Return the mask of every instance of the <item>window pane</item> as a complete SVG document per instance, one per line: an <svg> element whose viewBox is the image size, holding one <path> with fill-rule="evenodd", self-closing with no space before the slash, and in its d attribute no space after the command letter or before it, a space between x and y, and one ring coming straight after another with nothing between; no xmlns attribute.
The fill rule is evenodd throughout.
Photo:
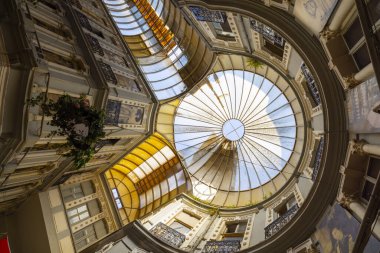
<svg viewBox="0 0 380 253"><path fill-rule="evenodd" d="M360 23L359 18L356 18L356 19L348 29L346 33L343 36L346 42L349 49L351 49L363 36L363 34Z"/></svg>
<svg viewBox="0 0 380 253"><path fill-rule="evenodd" d="M367 5L367 9L369 10L371 20L373 23L374 25L380 18L380 1L378 0L370 0Z"/></svg>
<svg viewBox="0 0 380 253"><path fill-rule="evenodd" d="M170 226L170 227L183 234L187 234L191 229L176 221L174 221Z"/></svg>
<svg viewBox="0 0 380 253"><path fill-rule="evenodd" d="M226 234L227 233L235 233L237 229L238 223L234 223L230 224L226 224L227 228Z"/></svg>
<svg viewBox="0 0 380 253"><path fill-rule="evenodd" d="M365 200L369 201L370 198L374 187L374 184L370 183L372 182L366 181L365 180L364 190L363 188L362 196Z"/></svg>
<svg viewBox="0 0 380 253"><path fill-rule="evenodd" d="M362 69L370 63L371 61L368 53L367 46L368 45L364 44L353 54L353 56L359 69Z"/></svg>
<svg viewBox="0 0 380 253"><path fill-rule="evenodd" d="M82 206L78 208L78 213L80 213L86 211L87 211L87 206L85 205Z"/></svg>
<svg viewBox="0 0 380 253"><path fill-rule="evenodd" d="M380 159L370 158L369 167L367 173L367 175L371 177L376 179L378 176L380 169Z"/></svg>
<svg viewBox="0 0 380 253"><path fill-rule="evenodd" d="M79 215L80 220L82 220L88 217L89 217L89 213L87 212L83 213Z"/></svg>
<svg viewBox="0 0 380 253"><path fill-rule="evenodd" d="M75 217L70 218L70 223L73 224L79 221L79 217L77 216L73 216Z"/></svg>
<svg viewBox="0 0 380 253"><path fill-rule="evenodd" d="M119 198L119 196L117 190L114 188L113 190L112 188L112 193L114 198L117 199L115 198Z"/></svg>
<svg viewBox="0 0 380 253"><path fill-rule="evenodd" d="M69 210L68 213L69 218L70 217L76 215L77 213L77 209L72 209L74 210Z"/></svg>
<svg viewBox="0 0 380 253"><path fill-rule="evenodd" d="M241 222L241 224L240 222L236 232L239 233L244 233L246 229L247 223L245 222Z"/></svg>

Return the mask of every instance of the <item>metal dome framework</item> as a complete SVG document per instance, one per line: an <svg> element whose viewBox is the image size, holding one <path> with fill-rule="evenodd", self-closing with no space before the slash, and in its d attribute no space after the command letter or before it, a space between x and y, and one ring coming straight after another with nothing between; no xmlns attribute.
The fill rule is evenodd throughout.
<svg viewBox="0 0 380 253"><path fill-rule="evenodd" d="M179 10L169 1L155 0L150 1L146 0L141 1L133 0L104 0L105 3L117 26L128 45L132 53L139 60L139 66L145 77L150 87L158 100L167 100L180 95L187 91L201 78L205 75L214 58L213 54L207 47L200 37L181 15Z"/></svg>
<svg viewBox="0 0 380 253"><path fill-rule="evenodd" d="M270 67L265 65L253 72L244 68L244 58L239 56L221 56L214 68L214 72L182 99L177 108L173 122L174 141L177 151L189 173L193 184L193 192L194 196L211 204L221 206L243 206L259 203L275 193L283 187L297 169L304 143L304 118L300 104L293 90L287 81ZM234 69L224 69L220 63L233 60Z"/></svg>

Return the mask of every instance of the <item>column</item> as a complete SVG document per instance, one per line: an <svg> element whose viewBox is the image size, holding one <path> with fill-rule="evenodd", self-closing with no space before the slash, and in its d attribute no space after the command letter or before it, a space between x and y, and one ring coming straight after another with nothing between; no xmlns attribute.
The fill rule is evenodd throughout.
<svg viewBox="0 0 380 253"><path fill-rule="evenodd" d="M350 89L356 86L362 82L366 80L373 75L375 74L372 62L365 67L355 74L354 74L351 76L342 78L344 79L345 87L346 89Z"/></svg>
<svg viewBox="0 0 380 253"><path fill-rule="evenodd" d="M354 4L354 0L343 0L345 1L340 1L340 5L339 5L337 10L332 19L330 24L327 27L326 25L325 29L319 34L327 40L335 36L339 31L342 23L351 9L353 8Z"/></svg>
<svg viewBox="0 0 380 253"><path fill-rule="evenodd" d="M380 145L377 145L369 144L365 141L363 140L358 141L354 142L353 147L354 151L360 154L370 154L378 156L380 156Z"/></svg>

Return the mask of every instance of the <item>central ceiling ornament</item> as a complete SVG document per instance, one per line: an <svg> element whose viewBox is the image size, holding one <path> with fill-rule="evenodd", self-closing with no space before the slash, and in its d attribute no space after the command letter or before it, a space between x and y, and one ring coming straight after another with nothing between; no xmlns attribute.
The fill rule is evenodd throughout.
<svg viewBox="0 0 380 253"><path fill-rule="evenodd" d="M193 182L193 194L202 199L212 200L218 192L240 192L260 188L267 184L273 184L269 187L274 193L279 188L273 180L277 177L281 177L282 182L287 181L290 176L282 172L285 166L291 166L294 170L294 165L288 162L294 151L297 135L297 126L294 112L290 102L285 95L289 87L284 90L280 89L270 80L256 73L240 70L225 70L216 72L208 76L204 82L185 96L180 103L175 114L174 125L174 140L177 151ZM263 190L262 196L266 195Z"/></svg>
<svg viewBox="0 0 380 253"><path fill-rule="evenodd" d="M229 119L223 124L222 129L223 136L228 140L231 141L237 141L242 138L243 138L245 130L245 128L243 122L238 119Z"/></svg>

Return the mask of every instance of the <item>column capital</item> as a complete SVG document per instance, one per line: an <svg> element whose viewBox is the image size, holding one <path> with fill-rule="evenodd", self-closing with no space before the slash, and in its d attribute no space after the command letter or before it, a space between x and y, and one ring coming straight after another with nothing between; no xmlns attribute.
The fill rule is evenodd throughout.
<svg viewBox="0 0 380 253"><path fill-rule="evenodd" d="M364 140L360 140L358 141L354 141L353 143L353 147L352 145L354 153L359 153L357 154L362 155L366 153L363 149L363 146L367 144L369 144Z"/></svg>
<svg viewBox="0 0 380 253"><path fill-rule="evenodd" d="M346 90L351 89L355 87L361 83L359 81L355 79L355 74L352 74L352 75L344 77L343 76L344 85L344 89Z"/></svg>
<svg viewBox="0 0 380 253"><path fill-rule="evenodd" d="M353 195L349 195L345 193L344 193L343 197L340 199L339 204L344 208L348 210L350 210L350 205L353 201L354 203L355 197Z"/></svg>
<svg viewBox="0 0 380 253"><path fill-rule="evenodd" d="M313 245L309 247L306 251L308 253L319 253L319 251L316 246Z"/></svg>
<svg viewBox="0 0 380 253"><path fill-rule="evenodd" d="M327 41L335 37L340 33L336 30L335 31L331 30L330 29L329 27L325 27L320 33L320 37L321 37Z"/></svg>

